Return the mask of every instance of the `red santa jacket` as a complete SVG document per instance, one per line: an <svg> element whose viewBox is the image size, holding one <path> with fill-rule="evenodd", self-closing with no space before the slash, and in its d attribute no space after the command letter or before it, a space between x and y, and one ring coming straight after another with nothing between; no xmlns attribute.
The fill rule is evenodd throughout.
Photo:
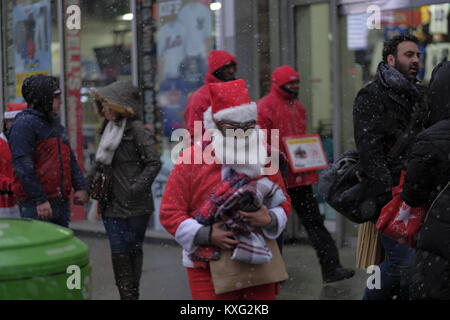
<svg viewBox="0 0 450 320"><path fill-rule="evenodd" d="M160 221L162 225L168 232L174 236L176 240L183 248L183 265L186 267L194 267L193 262L189 259L188 255L193 252L196 248L193 243L195 235L202 225L193 218L195 211L208 197L214 187L220 182L228 167L220 164L194 164L194 159L192 158L192 164L176 164L173 169L167 182L161 203L160 212ZM278 184L283 191L287 200L279 206L270 210L276 215L278 222L278 228L276 238L285 228L291 209L289 195L288 197L280 172L275 175L267 176L273 182ZM202 149L195 144L184 152L202 152Z"/></svg>
<svg viewBox="0 0 450 320"><path fill-rule="evenodd" d="M0 216L11 216L18 215L18 208L16 205L16 201L12 194L10 193L13 181L14 173L13 175L12 159L11 152L5 135L2 132L0 135Z"/></svg>
<svg viewBox="0 0 450 320"><path fill-rule="evenodd" d="M279 143L281 151L286 155L288 155L283 142L283 137L305 134L307 127L307 122L306 109L297 99L293 99L293 97L279 87L299 77L298 73L292 68L288 66L283 66L276 69L272 75L272 87L270 93L258 101L258 123L261 128L268 130L268 143L271 143L270 129L279 129L280 139ZM318 179L317 172L297 173L292 172L289 165L287 169L286 183L288 188L293 188L298 186L316 184Z"/></svg>
<svg viewBox="0 0 450 320"><path fill-rule="evenodd" d="M184 114L185 126L188 131L194 136L194 121L203 121L203 114L211 104L211 100L210 98L208 84L221 81L212 74L221 67L230 62L236 63L236 59L226 51L220 50L212 50L208 58L208 70L205 77L205 84L197 90L189 97Z"/></svg>

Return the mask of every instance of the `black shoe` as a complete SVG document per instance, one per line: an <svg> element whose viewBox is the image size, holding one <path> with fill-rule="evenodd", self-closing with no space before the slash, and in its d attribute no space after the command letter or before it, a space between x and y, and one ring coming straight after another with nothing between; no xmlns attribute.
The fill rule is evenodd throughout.
<svg viewBox="0 0 450 320"><path fill-rule="evenodd" d="M355 274L354 270L348 268L338 267L332 271L323 275L323 282L326 283L330 283L340 281L346 279L352 278Z"/></svg>

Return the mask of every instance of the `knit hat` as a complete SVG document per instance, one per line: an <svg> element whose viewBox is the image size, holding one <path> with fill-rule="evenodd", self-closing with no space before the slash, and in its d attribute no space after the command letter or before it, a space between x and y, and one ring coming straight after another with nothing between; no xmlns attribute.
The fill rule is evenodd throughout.
<svg viewBox="0 0 450 320"><path fill-rule="evenodd" d="M283 65L275 69L273 73L272 74L272 84L277 87L280 87L289 82L296 81L300 81L300 76L298 72L293 68L292 67L287 65Z"/></svg>
<svg viewBox="0 0 450 320"><path fill-rule="evenodd" d="M211 100L211 105L205 113L205 129L211 128L215 128L213 120L220 121L228 121L236 123L243 123L257 120L257 107L256 103L251 101L245 80L241 79L233 81L213 83L209 84L209 88Z"/></svg>
<svg viewBox="0 0 450 320"><path fill-rule="evenodd" d="M6 110L4 115L4 119L14 119L16 115L28 107L26 103L8 103L6 106Z"/></svg>
<svg viewBox="0 0 450 320"><path fill-rule="evenodd" d="M231 63L233 64L237 64L236 58L226 51L224 50L212 50L209 55L208 58L208 70L210 73L214 73L216 71L220 68L226 65Z"/></svg>

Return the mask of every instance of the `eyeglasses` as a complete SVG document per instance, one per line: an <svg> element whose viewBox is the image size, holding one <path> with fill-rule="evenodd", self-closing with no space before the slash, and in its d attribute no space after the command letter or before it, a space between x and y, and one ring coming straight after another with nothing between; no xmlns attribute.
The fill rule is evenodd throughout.
<svg viewBox="0 0 450 320"><path fill-rule="evenodd" d="M256 124L256 121L251 121L243 123L235 123L220 121L216 121L216 125L217 127L224 135L227 134L227 131L231 131L233 132L240 129L244 131L244 132L250 129L254 129Z"/></svg>

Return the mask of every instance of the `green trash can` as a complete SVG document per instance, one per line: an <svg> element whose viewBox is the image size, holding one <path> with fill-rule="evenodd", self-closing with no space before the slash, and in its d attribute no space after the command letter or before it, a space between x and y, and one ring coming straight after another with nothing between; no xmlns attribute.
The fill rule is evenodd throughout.
<svg viewBox="0 0 450 320"><path fill-rule="evenodd" d="M62 300L82 300L91 298L91 270L87 245L75 237L72 230L53 224L36 220L26 219L8 219L0 218L0 299L15 300L19 299Z"/></svg>

